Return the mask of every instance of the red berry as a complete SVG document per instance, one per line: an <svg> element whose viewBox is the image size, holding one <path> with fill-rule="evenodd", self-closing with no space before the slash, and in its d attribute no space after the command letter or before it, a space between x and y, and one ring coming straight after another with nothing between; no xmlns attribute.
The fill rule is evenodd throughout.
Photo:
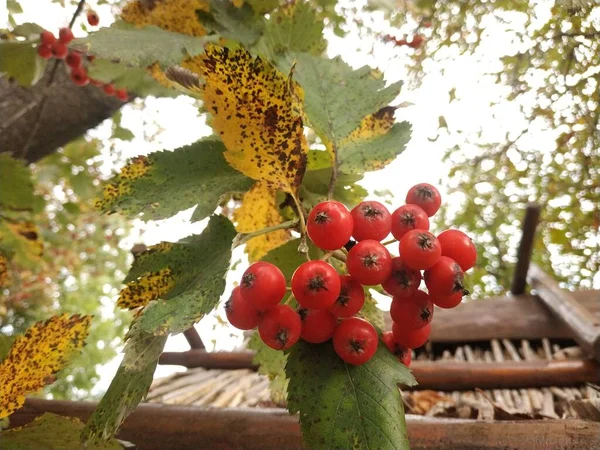
<svg viewBox="0 0 600 450"><path fill-rule="evenodd" d="M76 52L69 52L65 60L67 65L72 68L75 69L80 67L82 63L82 58L80 54Z"/></svg>
<svg viewBox="0 0 600 450"><path fill-rule="evenodd" d="M328 308L333 305L340 293L341 285L340 277L334 268L329 264L324 261L316 260L306 262L300 265L296 270L292 276L291 283L292 293L300 305L306 308L319 310Z"/></svg>
<svg viewBox="0 0 600 450"><path fill-rule="evenodd" d="M347 318L353 316L361 310L365 300L365 296L363 288L361 284L355 280L349 275L340 275L341 286L340 293L334 304L329 309L336 317Z"/></svg>
<svg viewBox="0 0 600 450"><path fill-rule="evenodd" d="M408 43L408 46L414 49L416 49L420 48L424 41L424 37L421 35L414 35L410 43Z"/></svg>
<svg viewBox="0 0 600 450"><path fill-rule="evenodd" d="M373 240L364 240L355 245L348 253L346 264L349 273L355 280L364 285L378 285L385 281L390 275L392 268L392 260L388 251L380 242Z"/></svg>
<svg viewBox="0 0 600 450"><path fill-rule="evenodd" d="M419 290L413 295L409 297L395 297L391 303L390 314L393 321L400 324L407 329L411 330L420 328L430 323L432 320L434 312L434 306L429 296L424 292Z"/></svg>
<svg viewBox="0 0 600 450"><path fill-rule="evenodd" d="M95 86L99 86L97 87L103 86L104 83L102 81L94 79L90 79L90 83Z"/></svg>
<svg viewBox="0 0 600 450"><path fill-rule="evenodd" d="M444 296L430 295L432 302L437 306L441 308L448 309L454 308L460 304L464 295L463 292L458 292L454 294L449 296Z"/></svg>
<svg viewBox="0 0 600 450"><path fill-rule="evenodd" d="M53 56L58 59L63 59L67 56L68 52L68 47L61 41L57 41L51 46Z"/></svg>
<svg viewBox="0 0 600 450"><path fill-rule="evenodd" d="M230 323L235 327L242 330L249 330L255 328L258 324L260 316L259 311L241 296L240 287L238 286L233 289L230 297L225 304L226 315Z"/></svg>
<svg viewBox="0 0 600 450"><path fill-rule="evenodd" d="M414 270L426 270L436 264L441 256L441 247L436 237L428 231L420 230L413 230L406 233L399 243L399 249L402 260L406 265Z"/></svg>
<svg viewBox="0 0 600 450"><path fill-rule="evenodd" d="M458 230L450 229L443 232L437 237L442 249L442 255L447 256L455 260L461 267L463 271L467 271L475 265L477 258L477 252L475 246L470 238L464 233Z"/></svg>
<svg viewBox="0 0 600 450"><path fill-rule="evenodd" d="M44 44L40 44L37 48L37 53L41 58L45 59L49 59L52 55L53 54L52 49L49 45Z"/></svg>
<svg viewBox="0 0 600 450"><path fill-rule="evenodd" d="M74 36L70 28L66 27L59 29L59 39L62 43L67 44L71 42L74 38Z"/></svg>
<svg viewBox="0 0 600 450"><path fill-rule="evenodd" d="M398 257L392 258L392 270L389 277L381 284L383 288L389 295L400 297L406 297L414 294L420 285L422 277L420 271L411 269L403 263L402 258Z"/></svg>
<svg viewBox="0 0 600 450"><path fill-rule="evenodd" d="M391 231L395 239L399 240L409 231L416 229L429 230L429 219L426 213L417 205L408 204L402 206L395 210L391 217L392 219L392 227Z"/></svg>
<svg viewBox="0 0 600 450"><path fill-rule="evenodd" d="M409 349L399 344L395 339L392 331L387 331L382 334L382 340L387 347L391 353L395 355L401 363L408 367L409 367L412 359L412 351Z"/></svg>
<svg viewBox="0 0 600 450"><path fill-rule="evenodd" d="M40 33L40 40L41 44L43 44L47 46L51 46L56 40L56 38L53 33L47 30L45 30Z"/></svg>
<svg viewBox="0 0 600 450"><path fill-rule="evenodd" d="M240 284L242 297L256 308L257 310L262 311L278 304L284 296L286 291L286 281L284 276L280 269L271 263L261 261L252 264L244 273Z"/></svg>
<svg viewBox="0 0 600 450"><path fill-rule="evenodd" d="M405 327L403 324L393 323L392 331L395 339L398 344L409 349L415 349L424 345L428 340L431 330L431 324L428 324L416 330L411 330Z"/></svg>
<svg viewBox="0 0 600 450"><path fill-rule="evenodd" d="M87 20L90 26L97 26L99 23L99 17L95 11L91 10L87 13Z"/></svg>
<svg viewBox="0 0 600 450"><path fill-rule="evenodd" d="M128 94L126 90L121 88L122 89L116 89L115 94L118 99L122 101L127 101L128 99Z"/></svg>
<svg viewBox="0 0 600 450"><path fill-rule="evenodd" d="M111 96L115 94L115 86L112 84L105 84L103 89L105 94L109 96Z"/></svg>
<svg viewBox="0 0 600 450"><path fill-rule="evenodd" d="M89 82L89 78L85 69L81 67L77 68L76 68L71 71L70 76L71 80L78 86L84 86L88 84Z"/></svg>
<svg viewBox="0 0 600 450"><path fill-rule="evenodd" d="M430 217L436 213L441 204L441 196L438 190L432 185L425 183L414 185L408 192L406 198L406 203L416 205L422 208Z"/></svg>
<svg viewBox="0 0 600 450"><path fill-rule="evenodd" d="M383 240L391 232L391 215L384 205L375 201L365 201L356 206L351 212L353 220L353 236L356 241L360 241L368 239L379 241Z"/></svg>
<svg viewBox="0 0 600 450"><path fill-rule="evenodd" d="M266 345L277 350L284 350L289 348L297 342L300 337L302 325L300 317L294 309L287 305L276 305L265 312L259 322L258 331L261 338Z"/></svg>
<svg viewBox="0 0 600 450"><path fill-rule="evenodd" d="M452 259L445 256L441 256L436 264L424 272L424 280L429 292L434 295L445 296L453 295L464 291L464 274L460 266Z"/></svg>
<svg viewBox="0 0 600 450"><path fill-rule="evenodd" d="M337 322L336 318L329 310L314 310L303 308L299 308L298 313L302 321L302 325L301 338L310 343L322 343L327 341L332 338Z"/></svg>
<svg viewBox="0 0 600 450"><path fill-rule="evenodd" d="M342 203L334 201L327 201L318 204L313 208L308 217L307 224L307 231L309 236L316 246L325 250L336 250L344 246L349 240L352 235L353 229L353 223L351 214L348 210Z"/></svg>
<svg viewBox="0 0 600 450"><path fill-rule="evenodd" d="M87 56L86 54L86 58L88 62L94 62L96 58L95 55L88 54Z"/></svg>
<svg viewBox="0 0 600 450"><path fill-rule="evenodd" d="M364 363L371 359L377 350L378 342L378 336L376 331L372 324L365 320L355 317L351 317L340 322L336 328L333 337L334 350L341 359L347 363L354 365L359 365Z"/></svg>

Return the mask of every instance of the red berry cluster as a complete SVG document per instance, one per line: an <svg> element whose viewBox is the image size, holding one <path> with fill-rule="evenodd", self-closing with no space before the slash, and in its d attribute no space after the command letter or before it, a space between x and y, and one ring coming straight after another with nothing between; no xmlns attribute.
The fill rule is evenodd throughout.
<svg viewBox="0 0 600 450"><path fill-rule="evenodd" d="M53 57L64 61L70 72L70 77L74 84L78 86L85 86L90 83L96 86L101 87L106 95L115 96L122 101L128 101L128 92L124 89L116 89L114 85L110 83L106 84L98 80L90 79L83 64L83 60L82 53L68 49L68 45L74 38L73 34L70 28L65 27L60 29L58 38L51 32L45 29L40 35L40 43L37 48L37 52L40 57L45 59L49 59ZM88 20L91 25L97 25L98 21L90 20L90 15L88 12ZM93 55L87 55L88 62L93 62L94 59ZM97 20L97 15L94 14Z"/></svg>
<svg viewBox="0 0 600 450"><path fill-rule="evenodd" d="M285 276L274 264L258 262L250 266L243 275L240 286L236 287L225 306L228 319L233 326L245 330L257 327L262 341L272 349L287 350L301 338L309 343L320 343L333 339L334 350L343 361L356 365L363 364L373 356L378 346L378 333L371 323L355 316L362 309L365 299L364 286L381 285L384 291L393 297L390 314L394 324L392 331L384 332L381 338L389 350L408 366L411 360L411 350L422 346L428 339L435 306L451 309L460 303L465 292L463 285L464 272L475 265L476 251L470 239L459 230L446 230L437 237L429 232L429 219L441 206L441 198L437 189L429 184L418 184L408 191L406 203L391 214L384 205L375 201L364 201L350 211L341 203L333 201L322 202L314 207L307 218L307 232L314 244L323 250L332 251L345 247L349 249L346 260L347 275L341 275L327 262L319 260L305 262L296 269L291 280L291 291L300 306L296 311L288 305L280 304L287 290ZM391 233L399 243L399 257L392 257L381 241ZM418 289L423 278L429 293Z"/></svg>

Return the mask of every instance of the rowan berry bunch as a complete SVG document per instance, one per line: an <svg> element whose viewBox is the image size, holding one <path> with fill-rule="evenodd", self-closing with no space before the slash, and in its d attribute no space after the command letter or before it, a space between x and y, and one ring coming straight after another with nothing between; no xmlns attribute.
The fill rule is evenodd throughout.
<svg viewBox="0 0 600 450"><path fill-rule="evenodd" d="M287 290L285 277L279 268L268 262L255 262L246 271L225 306L228 319L233 326L245 330L257 327L261 338L270 348L287 350L300 339L316 344L332 339L334 348L339 357L347 363L358 365L365 363L375 354L379 341L378 332L369 321L357 316L365 303L364 286L380 286L392 299L390 313L393 324L392 330L383 333L381 339L390 351L406 366L410 365L412 350L425 344L429 336L435 306L442 308L455 308L467 292L463 285L464 272L474 266L477 257L475 248L470 238L459 230L449 229L435 237L429 230L429 219L441 206L441 196L434 186L423 183L410 188L405 203L391 214L383 204L375 201L363 201L350 212L341 202L327 201L315 206L308 216L306 228L309 237L317 247L328 252L323 259L304 262L296 269L291 280L291 293L300 306L296 310L282 302ZM345 261L348 274L340 274L326 260L333 256ZM393 257L385 246L398 244L399 256ZM391 233L395 239L381 243ZM428 292L419 289L423 280Z"/></svg>

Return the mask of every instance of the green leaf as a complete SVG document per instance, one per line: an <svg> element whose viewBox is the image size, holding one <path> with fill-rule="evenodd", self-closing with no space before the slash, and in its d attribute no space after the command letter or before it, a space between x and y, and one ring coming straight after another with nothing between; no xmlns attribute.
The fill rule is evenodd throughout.
<svg viewBox="0 0 600 450"><path fill-rule="evenodd" d="M33 207L34 200L33 185L30 169L21 161L13 158L7 153L0 153L0 206L4 208L13 209L27 209Z"/></svg>
<svg viewBox="0 0 600 450"><path fill-rule="evenodd" d="M365 289L365 302L359 314L373 324L376 328L380 329L384 329L384 312L377 307L376 302L368 289Z"/></svg>
<svg viewBox="0 0 600 450"><path fill-rule="evenodd" d="M132 216L143 212L145 220L160 219L172 216L182 210L197 206L193 216L194 221L202 220L214 212L221 197L225 194L233 192L245 192L251 187L252 180L232 168L224 159L225 148L222 142L209 139L199 141L191 145L180 148L172 152L166 151L151 153L146 160L148 171L140 177L128 181L129 190L124 195L114 196L112 186L123 182L123 178L120 174L110 180L105 191L105 197L97 204L104 212L118 212ZM123 170L128 171L127 166Z"/></svg>
<svg viewBox="0 0 600 450"><path fill-rule="evenodd" d="M279 0L246 0L246 4L247 2L257 14L264 14L270 12L279 6Z"/></svg>
<svg viewBox="0 0 600 450"><path fill-rule="evenodd" d="M306 257L297 251L300 244L300 239L294 239L282 245L271 251L260 260L269 262L279 267L286 278L286 280L290 280L293 273L300 264L306 262ZM321 251L314 246L311 241L309 243L309 254L312 259L317 259L321 257Z"/></svg>
<svg viewBox="0 0 600 450"><path fill-rule="evenodd" d="M380 450L393 449L409 449L403 406L398 384L414 385L415 381L409 370L394 357L381 342L375 356L364 365L354 366L345 363L334 353L332 342L316 345L300 341L289 352L286 373L289 379L288 394L288 408L291 414L300 412L300 421L304 440L309 448L372 449Z"/></svg>
<svg viewBox="0 0 600 450"><path fill-rule="evenodd" d="M26 450L30 449L49 450L60 450L81 448L80 435L84 425L78 418L66 417L51 413L46 413L37 417L31 422L24 426L0 432L0 438L3 450ZM108 441L87 447L90 450L122 450L123 446L115 438L110 438Z"/></svg>
<svg viewBox="0 0 600 450"><path fill-rule="evenodd" d="M246 47L252 46L259 38L261 34L263 26L263 18L255 13L250 5L244 4L238 8L229 0L210 0L210 12L205 12L197 9L196 13L204 26L208 29L227 39L241 43Z"/></svg>
<svg viewBox="0 0 600 450"><path fill-rule="evenodd" d="M27 22L19 25L12 30L12 33L17 36L28 38L34 38L38 39L41 32L45 30L40 26L38 24L32 23Z"/></svg>
<svg viewBox="0 0 600 450"><path fill-rule="evenodd" d="M127 279L145 269L152 271L159 260L173 269L175 286L159 300L149 304L140 318L140 326L145 331L159 335L183 332L212 310L216 305L225 288L225 276L229 268L231 256L231 245L236 233L232 223L224 216L212 216L207 227L202 234L191 237L176 245L173 251L156 257L157 261L150 255L138 265L135 263Z"/></svg>
<svg viewBox="0 0 600 450"><path fill-rule="evenodd" d="M127 64L136 67L145 68L156 62L163 66L176 65L188 56L194 56L204 51L204 44L210 39L184 35L164 30L155 26L148 26L141 28L119 22L107 27L103 28L85 38L76 40L75 44L86 44L92 54L100 58Z"/></svg>
<svg viewBox="0 0 600 450"><path fill-rule="evenodd" d="M16 0L7 0L7 3L6 3L9 13L14 14L18 14L23 13L23 11L22 7L18 1Z"/></svg>
<svg viewBox="0 0 600 450"><path fill-rule="evenodd" d="M248 348L255 351L255 355L252 362L259 365L258 373L268 376L270 381L270 392L272 400L277 404L284 404L287 392L287 381L285 371L285 367L287 359L287 354L281 351L275 350L267 346L260 338L259 333L254 333L247 344Z"/></svg>
<svg viewBox="0 0 600 450"><path fill-rule="evenodd" d="M7 42L0 42L0 73L15 79L20 86L30 86L36 84L43 76L47 60L40 58L37 54L35 47L29 42L18 42L11 41Z"/></svg>
<svg viewBox="0 0 600 450"><path fill-rule="evenodd" d="M166 342L168 336L156 336L142 331L135 323L128 338L136 344L126 346L124 359L105 394L87 423L81 435L83 440L88 443L97 443L111 439L126 418L146 396L151 385L155 369Z"/></svg>

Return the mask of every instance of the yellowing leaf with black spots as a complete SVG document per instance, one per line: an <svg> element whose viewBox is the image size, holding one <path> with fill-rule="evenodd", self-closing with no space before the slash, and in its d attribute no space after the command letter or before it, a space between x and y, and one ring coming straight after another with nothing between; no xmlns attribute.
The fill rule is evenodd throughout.
<svg viewBox="0 0 600 450"><path fill-rule="evenodd" d="M0 418L8 416L23 405L26 394L33 393L37 391L53 380L53 376L66 365L71 357L83 347L91 321L91 316L65 315L55 316L45 321L37 322L28 329L24 335L16 338L7 357L0 364Z"/></svg>
<svg viewBox="0 0 600 450"><path fill-rule="evenodd" d="M7 153L0 153L0 207L11 209L28 209L33 207L34 201L33 184L30 169L26 166L24 162L13 158Z"/></svg>
<svg viewBox="0 0 600 450"><path fill-rule="evenodd" d="M39 233L37 226L31 222L25 221L16 221L0 220L0 250L17 263L25 267L31 267L40 263L44 248L43 242L40 240Z"/></svg>
<svg viewBox="0 0 600 450"><path fill-rule="evenodd" d="M8 261L6 257L1 253L0 254L0 288L6 285L8 281L9 276L8 271Z"/></svg>
<svg viewBox="0 0 600 450"><path fill-rule="evenodd" d="M253 57L244 49L233 50L212 46L207 47L200 73L205 82L203 99L207 110L213 114L212 124L227 148L225 158L233 167L251 178L268 183L271 187L294 193L301 183L305 170L308 147L303 132L303 124L299 112L300 105L290 89L299 90L290 77L286 77L266 61Z"/></svg>
<svg viewBox="0 0 600 450"><path fill-rule="evenodd" d="M283 222L276 202L276 192L270 189L263 183L257 183L244 195L241 207L234 212L234 219L237 223L236 230L241 233L249 233L260 230L267 227L277 225ZM278 230L252 238L246 244L246 251L251 262L258 261L271 250L278 247L288 241L291 235L288 230Z"/></svg>
<svg viewBox="0 0 600 450"><path fill-rule="evenodd" d="M129 3L124 6L121 13L121 18L125 21L139 26L154 25L165 30L176 32L192 36L203 36L207 33L205 28L197 17L197 11L209 11L209 0L162 0L148 1L138 0Z"/></svg>
<svg viewBox="0 0 600 450"><path fill-rule="evenodd" d="M146 305L151 301L159 298L168 292L174 287L174 281L171 275L171 271L168 267L155 272L145 274L136 280L129 282L125 288L120 293L117 305L122 308L127 309L131 309Z"/></svg>
<svg viewBox="0 0 600 450"><path fill-rule="evenodd" d="M131 194L132 190L132 182L144 176L150 169L150 163L146 156L139 156L134 158L125 166L121 170L118 176L104 186L102 196L102 198L96 200L95 204L96 208L103 210L110 208L110 205L120 198Z"/></svg>

